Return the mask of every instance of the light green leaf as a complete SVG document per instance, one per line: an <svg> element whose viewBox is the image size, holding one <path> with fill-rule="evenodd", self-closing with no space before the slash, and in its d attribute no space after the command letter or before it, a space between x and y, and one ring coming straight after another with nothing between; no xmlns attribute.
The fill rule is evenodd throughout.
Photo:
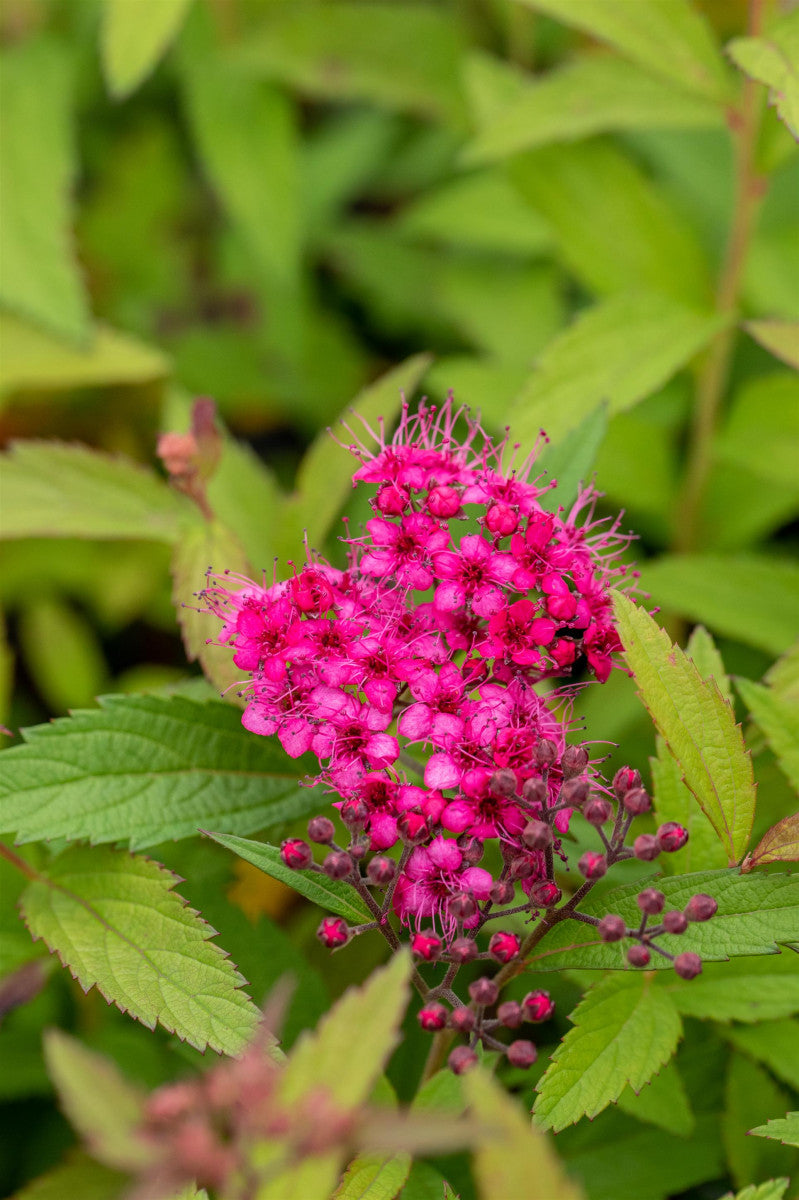
<svg viewBox="0 0 799 1200"><path fill-rule="evenodd" d="M749 1058L734 1052L730 1057L725 1092L725 1103L722 1118L722 1134L726 1149L730 1173L737 1186L752 1184L767 1178L781 1175L791 1170L796 1157L773 1142L762 1142L745 1135L754 1131L753 1127L775 1113L785 1112L791 1102L789 1094L775 1083L770 1075Z"/></svg>
<svg viewBox="0 0 799 1200"><path fill-rule="evenodd" d="M799 1112L792 1112L787 1114L785 1118L771 1119L764 1125L752 1129L748 1132L755 1136L769 1138L781 1141L784 1145L793 1146L799 1146Z"/></svg>
<svg viewBox="0 0 799 1200"><path fill-rule="evenodd" d="M128 1177L120 1172L107 1168L80 1152L73 1152L58 1166L32 1181L16 1194L14 1200L63 1200L67 1197L78 1197L82 1200L118 1200Z"/></svg>
<svg viewBox="0 0 799 1200"><path fill-rule="evenodd" d="M20 391L60 390L73 388L148 383L165 377L170 371L169 361L161 351L131 336L101 325L86 331L86 345L78 347L38 328L34 324L3 311L0 315L0 397Z"/></svg>
<svg viewBox="0 0 799 1200"><path fill-rule="evenodd" d="M795 448L799 440L799 376L794 372L779 370L757 377L739 390L734 398L729 417L715 444L715 454L719 462L758 473L771 486L780 484L792 489L799 499L799 481L797 477ZM796 335L799 340L799 324Z"/></svg>
<svg viewBox="0 0 799 1200"><path fill-rule="evenodd" d="M743 1028L732 1027L723 1031L723 1036L737 1048L768 1067L773 1074L795 1090L799 1092L799 1019L785 1019Z"/></svg>
<svg viewBox="0 0 799 1200"><path fill-rule="evenodd" d="M743 956L775 954L778 944L796 941L799 924L799 879L788 874L747 875L732 871L709 871L688 875L658 878L657 886L666 896L666 908L684 908L691 896L704 891L717 899L718 911L712 920L702 924L692 924L684 935L665 935L660 944L671 953L696 952L705 962ZM602 943L590 927L563 921L549 933L529 961L532 969L539 971L576 969L626 970L624 946ZM640 882L613 889L599 898L590 895L580 905L580 911L600 917L608 912L619 913L632 927L641 917L635 899L642 886ZM648 970L670 970L669 961L654 954Z"/></svg>
<svg viewBox="0 0 799 1200"><path fill-rule="evenodd" d="M208 1046L223 1053L238 1054L255 1030L259 1012L240 988L244 981L221 948L209 940L215 933L173 890L178 878L153 861L107 848L75 846L62 853L25 889L20 902L21 912L34 938L42 938L87 991L95 985L105 998L151 1029L157 1023L201 1050Z"/></svg>
<svg viewBox="0 0 799 1200"><path fill-rule="evenodd" d="M727 858L724 848L713 827L692 793L684 783L679 763L671 753L662 737L656 737L657 756L649 759L654 789L653 804L658 822L675 821L688 829L689 841L682 851L674 855L663 855L658 863L667 875L724 868Z"/></svg>
<svg viewBox="0 0 799 1200"><path fill-rule="evenodd" d="M772 690L760 684L739 678L736 685L750 713L765 735L782 769L795 788L799 791L799 709L793 701L774 694Z"/></svg>
<svg viewBox="0 0 799 1200"><path fill-rule="evenodd" d="M699 309L710 308L712 288L708 262L692 228L624 151L609 141L597 139L573 144L550 145L515 157L509 165L510 178L533 208L546 219L559 241L561 255L570 271L594 293L654 292Z"/></svg>
<svg viewBox="0 0 799 1200"><path fill-rule="evenodd" d="M784 700L799 702L799 639L797 639L787 652L771 666L765 677L765 681L775 695Z"/></svg>
<svg viewBox="0 0 799 1200"><path fill-rule="evenodd" d="M725 635L774 654L782 654L796 638L796 609L799 598L799 567L792 562L759 554L721 555L703 553L690 555L670 555L644 564L641 569L640 587L652 596L652 602L692 620L699 621Z"/></svg>
<svg viewBox="0 0 799 1200"><path fill-rule="evenodd" d="M138 539L172 542L178 535L181 519L191 511L186 501L152 473L130 460L119 458L81 446L39 441L13 442L1 460L3 517L0 534L3 538L43 537L64 537Z"/></svg>
<svg viewBox="0 0 799 1200"><path fill-rule="evenodd" d="M607 404L603 402L592 411L577 426L556 442L548 444L536 461L535 470L546 471L550 478L557 481L557 488L540 496L540 502L543 508L555 512L560 507L568 510L576 499L581 484L589 481L596 457L607 430Z"/></svg>
<svg viewBox="0 0 799 1200"><path fill-rule="evenodd" d="M270 876L284 883L319 906L342 917L350 923L359 924L373 919L373 915L352 887L343 881L329 879L324 875L307 871L292 870L284 864L277 847L231 835L204 831L208 837L229 849Z"/></svg>
<svg viewBox="0 0 799 1200"><path fill-rule="evenodd" d="M460 355L438 358L425 377L426 387L432 395L443 398L451 389L458 403L467 403L490 426L504 428L512 402L529 375L529 368L526 363L508 362L493 358Z"/></svg>
<svg viewBox="0 0 799 1200"><path fill-rule="evenodd" d="M794 813L782 819L769 829L743 864L744 869L750 870L754 867L780 861L799 861L799 813Z"/></svg>
<svg viewBox="0 0 799 1200"><path fill-rule="evenodd" d="M313 96L350 102L360 100L392 109L397 108L462 126L465 116L460 77L460 41L456 22L451 17L430 7L400 3L384 6L365 3L338 2L333 6L293 6L275 11L249 39L241 51L241 61L255 73L282 80Z"/></svg>
<svg viewBox="0 0 799 1200"><path fill-rule="evenodd" d="M105 0L100 37L101 58L109 90L117 99L127 96L151 73L178 33L192 0Z"/></svg>
<svg viewBox="0 0 799 1200"><path fill-rule="evenodd" d="M0 829L15 832L20 842L48 838L88 839L94 842L128 841L133 849L196 834L199 826L223 822L230 828L247 833L306 814L317 805L312 789L298 787L305 764L291 759L270 740L252 735L241 726L240 713L223 703L143 695L100 698L100 709L80 711L69 717L23 731L26 743L5 750L0 758Z"/></svg>
<svg viewBox="0 0 799 1200"><path fill-rule="evenodd" d="M789 1178L772 1179L762 1184L748 1186L735 1194L727 1193L720 1200L782 1200L790 1182Z"/></svg>
<svg viewBox="0 0 799 1200"><path fill-rule="evenodd" d="M106 662L94 628L88 619L68 604L50 597L33 598L20 614L18 636L28 669L33 677L38 691L54 714L62 714L70 707L91 705L106 686ZM56 645L59 653L52 653Z"/></svg>
<svg viewBox="0 0 799 1200"><path fill-rule="evenodd" d="M530 446L541 427L556 441L577 426L603 402L607 402L609 416L628 409L661 386L702 349L720 327L718 318L690 310L656 294L622 294L605 300L583 314L546 349L508 414L515 438Z"/></svg>
<svg viewBox="0 0 799 1200"><path fill-rule="evenodd" d="M666 1066L636 1093L629 1085L621 1092L617 1103L620 1109L639 1120L654 1125L678 1136L687 1137L693 1132L696 1124L682 1080L673 1061Z"/></svg>
<svg viewBox="0 0 799 1200"><path fill-rule="evenodd" d="M732 709L713 682L704 681L692 662L645 611L620 593L614 593L614 609L627 663L633 673L638 692L675 759L679 762L684 780L726 847L730 864L740 859L747 848L753 822L756 794L751 763Z"/></svg>
<svg viewBox="0 0 799 1200"><path fill-rule="evenodd" d="M553 142L568 141L611 130L644 128L714 128L723 125L722 105L674 87L638 67L613 56L595 55L576 59L528 84L517 99L502 108L466 148L463 161L472 164L494 162L515 153Z"/></svg>
<svg viewBox="0 0 799 1200"><path fill-rule="evenodd" d="M88 1049L77 1040L57 1029L48 1029L44 1035L44 1054L48 1072L55 1086L63 1111L94 1157L107 1166L121 1170L136 1171L150 1158L147 1147L136 1135L143 1120L146 1093L123 1077L113 1060Z"/></svg>
<svg viewBox="0 0 799 1200"><path fill-rule="evenodd" d="M367 1154L361 1155L350 1163L339 1185L330 1200L391 1200L399 1194L408 1177L411 1166L411 1159L408 1154L402 1153L389 1158L376 1154Z"/></svg>
<svg viewBox="0 0 799 1200"><path fill-rule="evenodd" d="M778 115L795 137L799 141L799 13L794 9L772 26L765 35L733 39L726 48L730 57L749 77L769 86L769 103L775 107Z"/></svg>
<svg viewBox="0 0 799 1200"><path fill-rule="evenodd" d="M749 321L744 326L748 333L762 346L788 365L799 370L799 322L768 320Z"/></svg>
<svg viewBox="0 0 799 1200"><path fill-rule="evenodd" d="M723 964L705 963L702 975L692 981L684 981L665 973L659 977L660 986L666 987L681 1015L720 1022L733 1021L751 1023L787 1018L799 1012L799 954L786 950L779 954L753 959L739 958Z"/></svg>
<svg viewBox="0 0 799 1200"><path fill-rule="evenodd" d="M3 54L0 75L0 109L3 114L3 137L0 146L0 199L3 215L0 237L0 258L3 264L0 303L72 342L81 343L88 334L89 313L80 272L74 255L71 232L71 192L77 168L73 129L73 72L65 47L37 37L25 39Z"/></svg>
<svg viewBox="0 0 799 1200"><path fill-rule="evenodd" d="M491 1131L474 1149L474 1169L480 1188L481 1200L508 1200L512 1197L523 1197L527 1200L580 1200L584 1192L566 1174L552 1145L543 1133L530 1125L527 1115L490 1075L481 1069L476 1069L465 1076L463 1082L465 1096L476 1118Z"/></svg>
<svg viewBox="0 0 799 1200"><path fill-rule="evenodd" d="M572 1015L574 1025L552 1055L551 1063L538 1085L533 1118L540 1127L560 1130L586 1116L592 1118L617 1099L628 1084L637 1092L674 1054L683 1025L670 998L656 987L654 977L646 973L624 977L610 976L591 988Z"/></svg>
<svg viewBox="0 0 799 1200"><path fill-rule="evenodd" d="M276 478L268 467L246 443L227 437L224 441L221 462L207 486L207 496L211 508L220 521L235 533L240 540L249 561L259 571L272 562L274 555L274 526L280 493Z"/></svg>
<svg viewBox="0 0 799 1200"><path fill-rule="evenodd" d="M199 519L186 524L174 547L172 562L173 591L172 595L187 657L191 662L198 660L206 677L219 693L228 693L227 698L236 701L235 688L243 686L247 677L234 665L231 647L214 644L220 633L221 624L218 618L205 609L205 602L198 594L209 581L205 574L211 569L216 576L226 572L251 577L252 569L237 538L231 531L216 520L204 521Z"/></svg>
<svg viewBox="0 0 799 1200"><path fill-rule="evenodd" d="M728 97L729 87L724 66L708 24L700 13L686 0L638 0L633 4L607 0L521 0L527 5L607 43L644 67L664 76L684 88L718 98Z"/></svg>
<svg viewBox="0 0 799 1200"><path fill-rule="evenodd" d="M711 635L704 626L698 625L692 630L686 646L686 651L704 680L713 680L727 703L733 704L733 692L721 655Z"/></svg>

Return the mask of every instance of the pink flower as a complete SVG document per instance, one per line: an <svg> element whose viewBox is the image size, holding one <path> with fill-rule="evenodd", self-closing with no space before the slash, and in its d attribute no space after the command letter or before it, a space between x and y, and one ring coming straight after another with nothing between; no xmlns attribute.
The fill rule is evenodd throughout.
<svg viewBox="0 0 799 1200"><path fill-rule="evenodd" d="M445 929L452 929L455 921L446 913L446 906L450 897L457 893L470 892L476 900L483 901L488 898L493 882L490 872L480 867L462 867L463 856L456 843L437 836L426 846L418 846L412 851L404 872L395 889L394 900L395 910L405 924L412 916L417 923L425 919L439 919ZM476 915L463 923L468 927L474 927L478 919Z"/></svg>
<svg viewBox="0 0 799 1200"><path fill-rule="evenodd" d="M495 550L491 543L479 535L465 535L457 551L442 551L434 555L433 562L437 577L443 581L436 590L434 603L437 610L447 612L462 608L468 601L473 611L483 617L488 617L503 604L502 587L512 580L516 567L512 558Z"/></svg>

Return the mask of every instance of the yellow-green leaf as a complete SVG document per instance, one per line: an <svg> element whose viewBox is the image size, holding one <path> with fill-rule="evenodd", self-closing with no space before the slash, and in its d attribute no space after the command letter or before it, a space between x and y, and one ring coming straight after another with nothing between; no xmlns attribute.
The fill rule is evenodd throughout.
<svg viewBox="0 0 799 1200"><path fill-rule="evenodd" d="M110 92L119 99L131 93L154 68L178 33L192 0L105 0L100 37L102 63Z"/></svg>
<svg viewBox="0 0 799 1200"><path fill-rule="evenodd" d="M799 369L799 322L770 320L759 320L746 323L745 328L756 341L775 356L794 368Z"/></svg>
<svg viewBox="0 0 799 1200"><path fill-rule="evenodd" d="M794 813L784 818L771 827L761 839L757 846L747 857L743 865L743 870L750 870L757 866L779 861L799 861L799 813Z"/></svg>

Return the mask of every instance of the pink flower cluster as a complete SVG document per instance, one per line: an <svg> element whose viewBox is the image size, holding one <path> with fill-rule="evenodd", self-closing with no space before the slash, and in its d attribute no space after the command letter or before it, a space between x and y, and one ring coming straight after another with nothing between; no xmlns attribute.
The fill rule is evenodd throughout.
<svg viewBox="0 0 799 1200"><path fill-rule="evenodd" d="M619 642L613 626L609 591L626 573L615 557L628 540L616 523L594 519L595 492L585 488L569 511L550 512L541 504L551 487L530 479L531 460L516 471L502 468L506 442L495 444L465 412L448 403L411 414L407 406L392 440L381 434L372 450L358 440L349 447L360 462L353 483L374 485L373 515L361 537L347 539L349 561L342 571L315 557L289 579L267 586L229 575L213 576L203 595L222 624L220 643L231 645L235 663L249 675L244 725L258 735L276 735L291 757L310 751L321 764L317 779L337 794L336 805L349 828L364 831L365 849L384 853L401 840L406 848L393 888L393 908L403 922L437 924L447 939L478 921L477 915L454 919L448 902L457 895L487 901L495 881L478 863L486 840L497 839L504 860L529 895L545 876L545 860L559 844L524 836L532 821L563 833L569 824L569 773L562 768L574 685L541 696L534 685L584 670L600 681L607 680ZM574 775L593 775L584 751ZM579 782L574 804L584 800L588 778Z"/></svg>

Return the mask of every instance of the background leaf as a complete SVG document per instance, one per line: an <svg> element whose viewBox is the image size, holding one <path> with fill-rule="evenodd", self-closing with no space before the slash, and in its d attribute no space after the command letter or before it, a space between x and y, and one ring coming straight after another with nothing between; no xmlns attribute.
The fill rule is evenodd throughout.
<svg viewBox="0 0 799 1200"><path fill-rule="evenodd" d="M736 685L751 715L766 736L779 764L797 791L799 791L799 713L792 699L775 694L773 690L745 679L736 679Z"/></svg>
<svg viewBox="0 0 799 1200"><path fill-rule="evenodd" d="M720 1022L734 1021L750 1023L780 1020L799 1012L799 955L786 949L779 954L755 958L739 958L723 964L706 963L701 976L692 981L682 981L675 977L659 976L660 985L666 987L681 1015Z"/></svg>
<svg viewBox="0 0 799 1200"><path fill-rule="evenodd" d="M100 42L103 66L109 89L115 97L122 98L131 93L154 68L176 35L185 17L192 0L159 0L149 3L143 12L141 0L104 0Z"/></svg>
<svg viewBox="0 0 799 1200"><path fill-rule="evenodd" d="M765 35L734 39L727 45L727 52L736 64L750 77L770 87L769 101L795 137L799 139L799 44L799 17L794 10L772 25Z"/></svg>
<svg viewBox="0 0 799 1200"><path fill-rule="evenodd" d="M670 1062L636 1093L629 1085L621 1092L617 1102L619 1109L640 1120L654 1125L678 1136L687 1137L693 1132L696 1124L681 1077L674 1062Z"/></svg>
<svg viewBox="0 0 799 1200"><path fill-rule="evenodd" d="M789 365L799 369L799 322L758 320L745 323L745 328L753 338L778 358Z"/></svg>
<svg viewBox="0 0 799 1200"><path fill-rule="evenodd" d="M589 481L599 448L607 431L607 404L603 402L583 419L580 424L559 440L546 446L536 460L535 469L546 471L550 479L557 480L557 488L542 495L540 501L543 508L554 512L560 507L568 510L577 497L581 485Z"/></svg>

